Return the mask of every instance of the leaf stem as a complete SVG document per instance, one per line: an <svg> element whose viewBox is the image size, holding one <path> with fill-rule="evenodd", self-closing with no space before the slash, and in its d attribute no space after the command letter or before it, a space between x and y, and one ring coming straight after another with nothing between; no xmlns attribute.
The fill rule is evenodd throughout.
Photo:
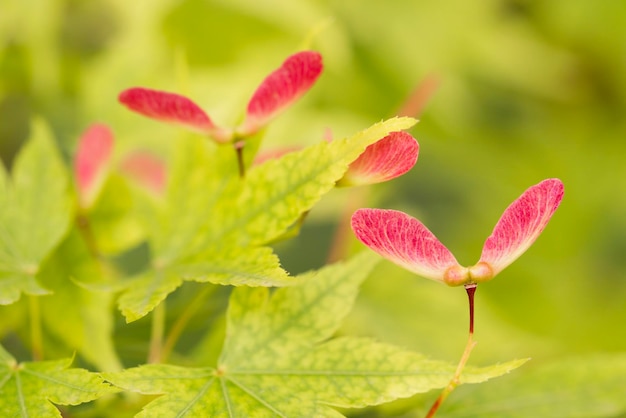
<svg viewBox="0 0 626 418"><path fill-rule="evenodd" d="M34 361L41 361L43 358L43 340L42 333L41 314L39 300L37 296L31 295L28 297L29 303L29 308L31 339L31 343L32 357Z"/></svg>
<svg viewBox="0 0 626 418"><path fill-rule="evenodd" d="M476 343L473 339L474 327L474 296L477 286L475 283L464 285L468 296L469 308L469 328L468 339L464 351L458 364L453 377L448 384L442 391L431 407L425 418L433 418L441 405L450 394L460 383L460 377L465 366Z"/></svg>
<svg viewBox="0 0 626 418"><path fill-rule="evenodd" d="M215 286L203 286L202 290L198 292L192 301L190 302L182 313L173 324L164 342L161 354L161 360L166 362L188 323L202 305L205 298L215 290Z"/></svg>
<svg viewBox="0 0 626 418"><path fill-rule="evenodd" d="M155 307L152 313L152 319L151 334L149 346L149 350L147 362L150 363L160 363L162 359L163 340L165 325L165 300Z"/></svg>

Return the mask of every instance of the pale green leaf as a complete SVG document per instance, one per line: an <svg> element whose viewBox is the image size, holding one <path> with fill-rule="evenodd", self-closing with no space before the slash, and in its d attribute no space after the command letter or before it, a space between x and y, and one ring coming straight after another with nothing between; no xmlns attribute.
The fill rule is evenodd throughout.
<svg viewBox="0 0 626 418"><path fill-rule="evenodd" d="M472 384L481 383L496 377L504 375L515 369L520 367L531 359L525 358L527 359L519 359L484 367L479 367L469 366L465 367L460 379L462 384Z"/></svg>
<svg viewBox="0 0 626 418"><path fill-rule="evenodd" d="M272 160L249 171L243 180L236 177L234 151L226 147L217 147L198 138L185 138L177 149L168 184L167 195L162 205L147 205L143 212L156 212L146 214L152 252L161 265L172 265L180 259L194 256L211 248L222 249L229 245L236 247L264 244L283 233L333 187L338 179L342 177L348 165L358 157L368 145L384 137L390 132L410 128L416 121L410 118L394 118L377 124L348 138L327 143L323 141L300 152L290 154L278 160Z"/></svg>
<svg viewBox="0 0 626 418"><path fill-rule="evenodd" d="M123 179L115 175L109 175L95 203L89 210L86 216L99 253L116 255L139 244L145 237L141 224L134 210L132 197L128 186Z"/></svg>
<svg viewBox="0 0 626 418"><path fill-rule="evenodd" d="M126 289L118 299L118 306L121 312L125 317L127 322L131 322L141 318L150 312L170 294L182 284L183 280L177 272L167 269L148 270L133 279L127 284Z"/></svg>
<svg viewBox="0 0 626 418"><path fill-rule="evenodd" d="M103 373L104 378L117 386L145 394L176 394L172 396L162 396L153 401L139 413L135 417L145 418L158 416L213 417L218 417L228 410L228 400L224 398L224 393L216 372L214 368L191 368L169 365L147 365L125 370L119 373Z"/></svg>
<svg viewBox="0 0 626 418"><path fill-rule="evenodd" d="M361 283L378 260L369 253L364 253L348 262L336 264L305 275L298 285L279 289L270 297L267 288L240 287L233 291L228 313L226 340L216 368L188 368L166 365L150 365L105 375L106 379L118 386L145 394L164 394L144 407L137 417L167 416L210 417L342 417L329 406L356 407L375 405L447 385L454 372L455 366L442 362L430 360L421 355L367 339L344 337L329 340L353 304ZM488 370L469 370L465 380L482 381L489 373L494 377L515 367L517 363Z"/></svg>
<svg viewBox="0 0 626 418"><path fill-rule="evenodd" d="M96 374L83 369L74 368L68 369L71 363L71 359L52 361L30 362L19 363L0 346L0 410L3 416L9 417L56 418L61 417L60 411L52 404L63 405L76 405L96 399L106 394L117 392L115 388L103 382L101 378Z"/></svg>
<svg viewBox="0 0 626 418"><path fill-rule="evenodd" d="M211 253L198 257L200 261L183 263L178 269L183 279L201 282L210 282L216 284L241 286L239 285L277 287L291 285L298 281L289 276L285 270L280 267L280 261L269 247L251 247L244 250L236 249L231 249L231 251L213 254Z"/></svg>
<svg viewBox="0 0 626 418"><path fill-rule="evenodd" d="M416 120L409 118L395 118L377 124L349 138L329 143L325 142L249 171L244 179L238 178L232 170L218 172L225 167L224 147L217 148L195 138L182 142L175 157L165 199L161 204L143 203L143 217L147 225L154 270L145 272L124 292L119 301L120 309L130 322L148 313L180 285L185 278L222 284L261 286L279 286L289 284L288 276L280 267L279 261L268 248L259 247L283 233L332 188L351 162L359 156L367 146L393 131L409 128Z"/></svg>
<svg viewBox="0 0 626 418"><path fill-rule="evenodd" d="M41 317L47 331L67 346L70 354L76 351L86 360L102 370L116 370L121 367L117 358L112 337L114 328L112 293L91 291L80 286L70 278L87 278L100 282L106 282L107 268L105 261L93 257L85 246L85 242L75 227L42 267L42 283L54 292L52 296L40 298Z"/></svg>
<svg viewBox="0 0 626 418"><path fill-rule="evenodd" d="M626 387L626 352L612 354L598 354L561 359L538 366L525 368L523 373L517 373L497 381L475 386L460 387L444 404L438 416L445 418L479 417L484 418L524 418L528 417L591 418L616 417L626 415L626 399L624 395Z"/></svg>
<svg viewBox="0 0 626 418"><path fill-rule="evenodd" d="M410 118L394 118L379 123L348 138L330 142L323 142L298 152L288 154L278 160L270 160L259 166L252 168L247 174L234 206L230 206L216 214L217 220L211 223L206 238L218 243L222 240L233 241L241 245L264 244L278 237L297 221L302 214L311 209L322 196L334 187L335 183L343 176L349 164L357 158L368 146L392 132L410 128L416 121Z"/></svg>
<svg viewBox="0 0 626 418"><path fill-rule="evenodd" d="M239 250L234 248L227 252L217 253L208 253L198 258L202 261L189 262L173 267L147 270L128 284L126 289L118 301L119 306L127 321L131 322L145 316L186 280L191 280L199 282L208 282L225 285L272 286L284 286L293 284L297 281L288 275L281 267L278 259L269 248L264 247Z"/></svg>
<svg viewBox="0 0 626 418"><path fill-rule="evenodd" d="M219 363L232 369L232 365L245 369L254 364L273 364L277 361L291 362L290 353L295 355L332 336L350 310L358 293L359 286L369 273L379 259L363 252L349 262L332 265L315 272L310 272L301 277L303 284L278 290L270 300L268 290L264 288L252 289L244 288L236 289L231 297L227 322L228 334Z"/></svg>
<svg viewBox="0 0 626 418"><path fill-rule="evenodd" d="M233 200L233 188L239 181L234 173L225 167L224 160L230 161L232 166L237 167L234 152L226 147L218 147L203 138L189 137L180 142L176 148L173 164L168 172L168 181L166 195L162 202L140 201L141 217L145 222L153 258L161 265L173 265L181 258L199 253L192 243L202 235L206 224L214 221L215 208L218 203L224 206ZM205 248L200 248L201 253Z"/></svg>
<svg viewBox="0 0 626 418"><path fill-rule="evenodd" d="M68 175L50 133L41 121L37 121L33 126L32 136L17 157L13 168L12 181L7 181L4 175L0 175L0 192L2 193L0 211L0 304L8 304L17 300L22 292L33 294L43 294L48 292L35 279L43 260L60 241L68 228L71 210L68 188Z"/></svg>

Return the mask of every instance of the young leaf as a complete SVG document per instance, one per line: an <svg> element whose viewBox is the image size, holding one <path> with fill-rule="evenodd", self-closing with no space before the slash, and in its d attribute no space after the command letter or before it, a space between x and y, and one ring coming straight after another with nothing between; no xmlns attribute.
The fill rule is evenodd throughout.
<svg viewBox="0 0 626 418"><path fill-rule="evenodd" d="M42 268L42 282L55 293L51 296L40 298L41 317L47 332L66 345L69 353L78 352L85 360L103 370L117 370L121 368L116 353L112 336L114 327L112 293L90 291L77 285L71 278L85 279L103 282L107 280L105 266L89 252L77 228L73 228L67 237L45 263Z"/></svg>
<svg viewBox="0 0 626 418"><path fill-rule="evenodd" d="M73 368L69 369L72 359L53 361L31 362L18 363L4 348L0 346L0 410L3 416L10 417L57 418L61 417L60 411L52 404L63 405L76 405L93 400L108 394L118 392L116 388L104 383L98 375L83 369Z"/></svg>
<svg viewBox="0 0 626 418"><path fill-rule="evenodd" d="M107 179L100 193L100 197L87 212L82 214L86 220L92 236L97 252L106 255L117 255L141 243L146 238L140 221L136 215L131 190L127 181L116 174L111 174Z"/></svg>
<svg viewBox="0 0 626 418"><path fill-rule="evenodd" d="M283 286L290 283L279 262L264 245L285 232L327 192L333 188L336 181L342 177L348 165L360 155L367 146L391 132L408 128L415 122L409 118L396 118L378 124L347 139L320 144L277 160L268 162L249 171L242 181L235 171L221 170L227 160L223 148L193 138L182 143L173 165L163 205L146 205L141 217L146 222L153 263L153 271L144 272L120 298L120 307L129 320L136 319L146 314L182 283L182 279L205 281L225 284L259 286ZM264 254L256 263L252 257ZM199 271L200 266L208 268L206 272Z"/></svg>
<svg viewBox="0 0 626 418"><path fill-rule="evenodd" d="M207 239L207 225L217 222L218 214L233 205L240 183L236 171L221 170L226 156L231 157L231 150L216 146L198 138L189 138L179 147L168 181L168 185L162 202L155 204L142 200L140 218L145 222L152 259L151 267L136 277L119 299L119 306L128 321L136 320L148 313L186 280L193 280L223 284L261 286L283 286L291 282L276 256L266 247L242 246L233 241Z"/></svg>
<svg viewBox="0 0 626 418"><path fill-rule="evenodd" d="M121 312L125 317L127 322L131 322L141 318L150 312L170 294L182 284L183 280L176 272L169 269L150 269L129 280L126 289L118 299L118 306Z"/></svg>
<svg viewBox="0 0 626 418"><path fill-rule="evenodd" d="M294 284L297 280L290 278L280 266L279 260L272 252L270 248L261 248L233 249L228 252L207 253L197 259L202 261L187 262L161 269L154 269L148 270L128 284L128 288L118 300L119 307L128 322L136 320L144 316L148 313L182 284L183 280L193 280L199 282L208 282L225 285L272 286L284 286Z"/></svg>
<svg viewBox="0 0 626 418"><path fill-rule="evenodd" d="M33 135L16 158L11 181L6 178L5 172L1 169L0 192L0 228L2 235L0 242L0 304L9 304L15 302L23 292L30 294L44 294L48 291L40 285L36 278L41 263L61 240L69 225L71 211L68 190L68 175L48 130L41 122L37 121L33 126Z"/></svg>
<svg viewBox="0 0 626 418"><path fill-rule="evenodd" d="M301 151L288 154L277 160L270 160L258 166L253 167L248 173L235 205L222 213L219 222L213 222L209 237L217 241L228 238L237 240L240 245L252 243L267 243L279 236L298 220L301 214L311 209L325 193L331 190L346 171L349 165L361 155L368 146L392 132L410 128L416 122L412 118L393 118L386 121L378 123L348 138L333 141L329 143L325 141Z"/></svg>
<svg viewBox="0 0 626 418"><path fill-rule="evenodd" d="M279 68L266 77L253 95L247 107L246 118L238 130L239 135L248 136L254 133L310 89L323 70L322 57L317 51L302 51L287 58Z"/></svg>
<svg viewBox="0 0 626 418"><path fill-rule="evenodd" d="M343 416L329 406L358 407L377 404L446 385L455 368L445 363L429 360L420 355L366 339L345 337L329 340L351 308L361 283L377 261L364 253L350 261L326 267L316 273L305 274L300 285L278 289L270 299L268 289L241 287L234 290L228 311L226 340L216 368L189 368L167 365L150 365L105 375L106 379L116 385L135 392L164 395L145 406L137 417L163 416L260 417L288 417L297 416L338 417ZM506 366L485 370L468 371L466 381L479 381L502 374L518 366L520 362L513 362Z"/></svg>

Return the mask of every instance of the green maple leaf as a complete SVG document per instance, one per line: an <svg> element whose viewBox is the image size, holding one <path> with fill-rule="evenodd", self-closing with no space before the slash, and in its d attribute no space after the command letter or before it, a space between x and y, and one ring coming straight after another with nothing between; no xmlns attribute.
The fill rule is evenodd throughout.
<svg viewBox="0 0 626 418"><path fill-rule="evenodd" d="M442 418L468 418L472 417L495 418L548 417L571 418L583 417L594 418L607 418L622 417L626 412L626 399L623 394L626 387L626 353L594 354L560 359L528 369L524 369L524 373L515 374L499 381L464 389L464 396L451 397L443 406L438 416Z"/></svg>
<svg viewBox="0 0 626 418"><path fill-rule="evenodd" d="M41 317L47 332L66 345L71 352L77 351L82 357L102 370L117 370L121 368L115 352L112 336L114 327L113 314L113 295L109 292L98 292L84 288L71 279L75 277L87 277L105 282L103 276L107 273L105 265L91 254L77 228L73 228L65 239L41 268L41 282L53 291L53 295L39 298Z"/></svg>
<svg viewBox="0 0 626 418"><path fill-rule="evenodd" d="M68 175L50 133L43 123L39 121L33 124L33 135L16 158L11 181L3 167L0 166L0 304L9 304L15 302L23 292L35 295L49 293L36 279L42 262L60 241L67 230L70 219L70 202L68 190Z"/></svg>
<svg viewBox="0 0 626 418"><path fill-rule="evenodd" d="M61 414L53 404L62 405L76 405L96 399L106 394L118 392L118 390L104 382L97 374L88 372L87 370L74 368L68 369L73 360L69 359L54 361L28 362L19 363L0 345L0 410L5 417L60 418Z"/></svg>
<svg viewBox="0 0 626 418"><path fill-rule="evenodd" d="M395 118L377 124L351 137L329 143L325 142L252 168L242 180L235 171L232 150L192 138L182 143L173 165L165 199L162 203L143 202L141 216L146 225L152 258L152 267L136 277L118 300L120 309L128 321L137 320L148 313L186 280L204 281L218 284L260 286L285 286L294 282L281 267L278 259L266 244L284 233L327 192L331 190L345 172L349 164L357 158L366 147L391 132L409 128L416 122L410 118Z"/></svg>
<svg viewBox="0 0 626 418"><path fill-rule="evenodd" d="M378 404L447 385L454 371L454 365L428 359L421 355L364 338L343 337L330 339L352 306L360 284L377 262L376 258L364 253L348 262L336 264L306 275L299 285L277 289L270 298L268 289L244 287L233 290L227 317L227 335L217 367L191 368L169 365L147 365L117 373L104 374L107 380L120 387L145 394L166 394L148 404L137 417L165 416L210 417L338 417L343 416L330 406L359 407ZM463 377L464 382L479 382L505 373L519 366L522 360L491 368L469 370Z"/></svg>
<svg viewBox="0 0 626 418"><path fill-rule="evenodd" d="M94 205L89 208L88 212L83 214L88 220L98 251L103 254L118 254L140 244L145 239L140 223L136 218L133 209L133 200L127 182L119 176L110 173Z"/></svg>

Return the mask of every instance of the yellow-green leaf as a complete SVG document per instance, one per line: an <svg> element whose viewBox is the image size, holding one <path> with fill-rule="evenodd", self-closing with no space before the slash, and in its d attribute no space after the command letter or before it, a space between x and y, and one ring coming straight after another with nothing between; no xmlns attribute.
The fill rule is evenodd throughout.
<svg viewBox="0 0 626 418"><path fill-rule="evenodd" d="M378 260L364 252L350 261L326 267L319 271L305 274L297 285L279 289L270 296L268 288L239 287L233 291L228 312L226 340L216 367L190 368L168 365L149 365L104 375L106 379L119 387L145 394L163 395L147 405L136 417L172 416L205 417L342 417L332 406L355 407L375 405L447 385L454 372L455 365L428 359L419 354L368 339L351 337L331 338L352 306L360 285ZM517 366L513 363L490 370L470 369L465 377L469 381L484 380L487 375L494 377Z"/></svg>
<svg viewBox="0 0 626 418"><path fill-rule="evenodd" d="M14 165L11 180L7 179L3 169L0 178L0 227L2 238L0 242L0 304L9 304L15 302L23 292L30 294L43 294L48 292L36 279L42 262L60 241L68 228L71 210L68 188L68 175L48 129L40 120L33 124L33 132L31 138L18 155Z"/></svg>
<svg viewBox="0 0 626 418"><path fill-rule="evenodd" d="M76 405L96 399L108 393L114 393L118 390L102 381L98 375L83 369L69 368L72 359L52 361L28 362L19 363L5 350L0 345L0 409L2 416L11 417L36 418L60 418L61 414L53 404L62 405Z"/></svg>

